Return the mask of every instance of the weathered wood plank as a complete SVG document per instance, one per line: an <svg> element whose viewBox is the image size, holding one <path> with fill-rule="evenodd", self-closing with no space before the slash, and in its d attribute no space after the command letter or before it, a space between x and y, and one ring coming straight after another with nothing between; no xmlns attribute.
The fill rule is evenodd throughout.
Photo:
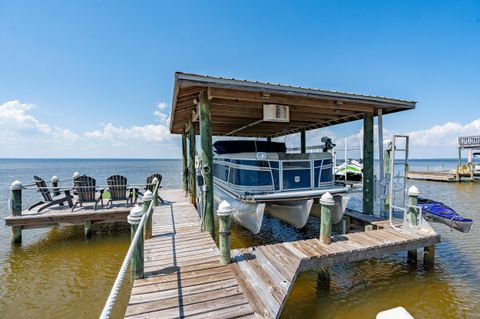
<svg viewBox="0 0 480 319"><path fill-rule="evenodd" d="M219 318L227 318L248 316L252 317L254 313L237 281L235 274L229 266L221 266L218 260L219 251L214 241L208 232L200 232L199 227L200 219L192 204L184 204L186 198L177 196L177 202L167 207L162 205L155 210L153 216L153 237L145 242L145 278L134 282L126 315L129 318L139 317L144 318L199 317L215 315ZM161 194L165 199L172 202L167 194Z"/></svg>
<svg viewBox="0 0 480 319"><path fill-rule="evenodd" d="M164 318L168 317L219 318L250 317L279 318L298 273L302 271L343 263L381 257L385 255L415 248L434 245L440 241L440 237L432 230L428 228L414 230L410 232L393 230L385 221L373 216L361 215L358 220L362 223L372 224L379 223L373 231L332 236L330 245L323 244L316 238L262 246L235 251L233 254L235 262L227 266L220 266L217 246L207 232L200 232L198 227L200 220L192 205L183 203L187 200L183 196L177 196L177 202L167 207L163 206L155 210L153 224L153 238L145 242L145 279L135 281L126 315L130 318Z"/></svg>

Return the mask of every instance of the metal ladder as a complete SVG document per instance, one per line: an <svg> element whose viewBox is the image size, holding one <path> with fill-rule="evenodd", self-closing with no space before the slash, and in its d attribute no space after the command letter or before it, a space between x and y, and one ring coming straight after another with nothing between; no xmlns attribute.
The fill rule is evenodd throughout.
<svg viewBox="0 0 480 319"><path fill-rule="evenodd" d="M389 222L392 227L397 230L402 230L393 224L393 213L395 209L399 210L403 212L403 217L404 225L406 224L408 207L407 198L407 180L408 166L409 144L409 136L403 135L394 135L391 145L389 167L389 183L388 187L389 209ZM403 165L403 169L399 170L395 169L396 165Z"/></svg>

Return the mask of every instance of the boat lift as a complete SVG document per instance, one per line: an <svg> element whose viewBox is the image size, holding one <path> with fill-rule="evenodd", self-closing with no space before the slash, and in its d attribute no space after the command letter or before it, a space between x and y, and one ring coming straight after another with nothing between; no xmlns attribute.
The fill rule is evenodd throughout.
<svg viewBox="0 0 480 319"><path fill-rule="evenodd" d="M383 188L386 192L386 196L380 196L383 197L388 198L388 209L389 221L392 228L396 230L403 230L413 228L419 228L423 225L422 207L417 205L412 205L408 203L408 198L409 192L418 195L418 190L414 186L407 190L407 183L409 151L409 136L405 135L394 135L391 143L385 143L385 150L390 154L389 159L388 176L388 188ZM403 213L403 226L400 228L394 225L393 220L393 215L396 209ZM418 210L416 225L411 225L407 220L407 214L410 209L414 209ZM399 165L401 169L396 169Z"/></svg>

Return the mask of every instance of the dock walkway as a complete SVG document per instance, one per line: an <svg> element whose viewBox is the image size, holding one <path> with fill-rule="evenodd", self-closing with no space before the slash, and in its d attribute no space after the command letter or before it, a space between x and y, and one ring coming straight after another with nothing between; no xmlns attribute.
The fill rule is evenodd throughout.
<svg viewBox="0 0 480 319"><path fill-rule="evenodd" d="M426 223L421 230L397 231L387 226L383 226L373 231L352 233L333 237L330 245L321 244L318 239L311 239L267 245L231 251L234 262L228 266L220 266L218 259L219 253L215 243L207 232L200 232L199 228L200 220L193 206L187 203L181 191L173 190L161 193L172 204L156 208L153 217L153 238L145 242L145 279L135 280L126 314L127 318L162 318L205 317L225 318L252 317L279 318L297 276L300 272L338 264L376 258L403 251L434 245L440 241L440 237Z"/></svg>
<svg viewBox="0 0 480 319"><path fill-rule="evenodd" d="M254 312L245 296L231 267L220 265L218 248L209 233L200 231L200 219L193 205L188 204L181 190L162 190L162 197L171 204L155 208L153 218L153 237L145 242L145 269L145 279L135 279L126 313L126 318L232 318L249 317L254 318Z"/></svg>

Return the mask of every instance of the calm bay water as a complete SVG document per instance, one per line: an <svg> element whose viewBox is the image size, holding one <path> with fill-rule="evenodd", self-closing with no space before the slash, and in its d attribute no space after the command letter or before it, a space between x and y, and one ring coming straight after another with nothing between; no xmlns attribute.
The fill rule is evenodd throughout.
<svg viewBox="0 0 480 319"><path fill-rule="evenodd" d="M374 318L377 312L400 305L404 306L417 318L480 318L480 308L477 301L480 297L480 229L474 226L469 234L453 232L443 225L432 225L442 236L442 243L437 246L436 264L433 270L425 271L420 261L417 266L408 266L405 253L383 258L332 267L332 288L328 291L317 285L317 273L313 271L302 273L298 278L283 313L284 318ZM82 227L65 227L24 231L21 246L10 245L10 229L4 226L2 221L0 228L0 318L97 318L102 308L128 247L130 238L128 226L110 225L96 225L91 240L84 240ZM48 180L55 174L62 180L70 178L74 171L95 177L99 184L105 184L107 177L114 174L126 175L131 183L143 183L147 175L159 171L164 177L162 184L168 188L180 188L181 161L149 160L10 160L0 159L0 218L9 215L7 203L10 185L16 178L25 184L31 181L34 174ZM449 184L414 181L424 196L442 201L469 217L479 220L480 183ZM318 224L314 218L300 231L266 216L261 235L254 237L240 227L233 226L233 247L237 248L280 241L312 237L318 235ZM453 160L411 160L411 169L451 169L457 163ZM119 302L115 310L115 317L121 317L128 301L130 281L126 281ZM24 191L24 207L40 199L40 195L32 191Z"/></svg>

